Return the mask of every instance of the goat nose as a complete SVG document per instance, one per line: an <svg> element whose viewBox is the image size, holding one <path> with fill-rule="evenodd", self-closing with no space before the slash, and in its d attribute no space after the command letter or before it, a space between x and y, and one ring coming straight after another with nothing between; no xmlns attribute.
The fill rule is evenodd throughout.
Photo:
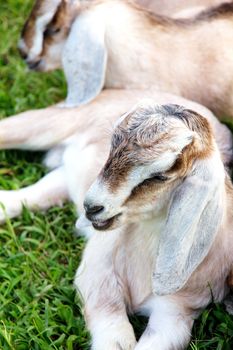
<svg viewBox="0 0 233 350"><path fill-rule="evenodd" d="M21 50L19 50L21 58L25 60L27 59L27 53L26 53Z"/></svg>
<svg viewBox="0 0 233 350"><path fill-rule="evenodd" d="M28 66L31 70L36 70L38 67L41 61L42 60L37 60L39 61L35 61L29 62L30 61L27 62Z"/></svg>
<svg viewBox="0 0 233 350"><path fill-rule="evenodd" d="M89 217L93 215L99 214L100 213L104 210L104 206L100 205L93 205L85 203L84 204L84 208L86 212L86 216Z"/></svg>

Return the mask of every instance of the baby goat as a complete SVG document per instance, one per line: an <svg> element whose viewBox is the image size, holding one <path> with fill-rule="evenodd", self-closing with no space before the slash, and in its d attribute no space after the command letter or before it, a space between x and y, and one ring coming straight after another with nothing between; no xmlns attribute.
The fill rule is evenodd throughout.
<svg viewBox="0 0 233 350"><path fill-rule="evenodd" d="M157 90L170 92L183 96L201 103L213 110L219 117L224 115L233 116L233 99L232 95L233 85L231 72L233 71L233 47L232 43L233 25L233 3L225 4L202 13L194 18L181 20L164 18L143 10L127 0L107 0L67 1L53 0L41 9L42 13L35 13L35 8L25 25L19 47L30 68L42 71L63 67L68 83L68 94L65 106L77 106L88 102L98 95L102 88L144 88L152 86Z"/></svg>
<svg viewBox="0 0 233 350"><path fill-rule="evenodd" d="M86 247L81 265L76 274L75 285L81 293L84 303L86 321L92 335L92 350L158 350L183 349L188 345L194 318L213 300L221 302L227 291L226 280L233 263L233 187L224 167L209 124L202 116L188 109L174 105L157 106L152 103L141 108L137 108L121 118L112 136L110 154L97 179L87 192L84 203L87 218L95 229ZM148 326L136 345L133 329L127 317L127 312L133 313L138 312L149 316Z"/></svg>

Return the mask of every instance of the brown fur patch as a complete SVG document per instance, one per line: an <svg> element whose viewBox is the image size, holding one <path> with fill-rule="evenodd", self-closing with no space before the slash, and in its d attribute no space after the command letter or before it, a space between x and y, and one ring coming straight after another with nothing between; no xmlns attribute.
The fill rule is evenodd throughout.
<svg viewBox="0 0 233 350"><path fill-rule="evenodd" d="M34 5L30 14L27 20L24 25L23 29L22 30L21 36L28 48L31 48L33 44L33 39L35 35L35 23L38 17L42 15L43 13L42 9L43 9L42 3L43 5L43 0L37 0Z"/></svg>
<svg viewBox="0 0 233 350"><path fill-rule="evenodd" d="M191 144L187 147L186 151L188 150L192 150L190 156L193 157L195 152L198 159L199 158L206 158L212 150L213 148L213 135L212 137L213 132L209 123L208 120L196 112L189 109L183 109L182 113L177 113L173 116L177 117L183 121L191 131L196 132L199 136L199 146L196 141L196 144ZM196 147L195 151L194 153L194 147L195 149Z"/></svg>
<svg viewBox="0 0 233 350"><path fill-rule="evenodd" d="M103 169L100 174L103 179L104 182L107 182L113 193L125 179L131 168L133 164L133 163L130 159L130 150L127 143L127 137L122 143L122 144L115 149L112 149L110 153L109 157Z"/></svg>

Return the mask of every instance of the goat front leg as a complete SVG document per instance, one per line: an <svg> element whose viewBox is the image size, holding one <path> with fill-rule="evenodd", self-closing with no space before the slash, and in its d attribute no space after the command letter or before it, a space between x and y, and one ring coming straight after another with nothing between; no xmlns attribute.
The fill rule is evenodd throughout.
<svg viewBox="0 0 233 350"><path fill-rule="evenodd" d="M66 184L64 172L62 166L47 175L36 183L30 186L18 190L6 191L4 190L0 191L0 203L2 204L0 208L0 222L5 222L7 218L11 218L19 216L21 214L24 203L30 210L45 210L55 205L59 205L65 201L68 197L68 192Z"/></svg>
<svg viewBox="0 0 233 350"><path fill-rule="evenodd" d="M113 239L116 243L118 232L113 232L105 234L95 233L89 241L81 264L76 274L75 285L81 295L84 305L85 318L92 337L92 350L133 350L135 346L136 342L133 329L127 317L122 286L114 270L112 261L113 257Z"/></svg>
<svg viewBox="0 0 233 350"><path fill-rule="evenodd" d="M190 340L194 315L188 314L183 306L181 301L174 297L168 296L153 296L144 307L150 315L148 325L134 350L181 350L186 348Z"/></svg>
<svg viewBox="0 0 233 350"><path fill-rule="evenodd" d="M48 150L55 146L60 144L69 137L78 131L82 125L84 118L90 112L85 109L77 112L77 109L61 109L55 106L52 106L47 108L28 111L0 120L0 149L12 149L35 150Z"/></svg>

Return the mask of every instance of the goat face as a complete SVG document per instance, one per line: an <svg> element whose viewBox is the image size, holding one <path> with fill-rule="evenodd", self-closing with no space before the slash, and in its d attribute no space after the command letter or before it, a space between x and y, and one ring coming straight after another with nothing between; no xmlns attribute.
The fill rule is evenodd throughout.
<svg viewBox="0 0 233 350"><path fill-rule="evenodd" d="M21 56L24 58L30 69L38 71L47 71L59 68L61 67L61 58L64 45L69 31L72 16L73 6L72 8L73 1L69 0L37 0L28 19L25 24L22 33L21 38L18 45Z"/></svg>
<svg viewBox="0 0 233 350"><path fill-rule="evenodd" d="M207 120L196 113L175 105L164 105L166 106L139 107L125 116L116 127L112 139L109 157L98 177L87 193L84 203L87 218L92 222L93 227L99 230L113 229L123 224L147 219L165 214L173 192L191 170L193 162L199 157L204 157L211 147L211 134Z"/></svg>

